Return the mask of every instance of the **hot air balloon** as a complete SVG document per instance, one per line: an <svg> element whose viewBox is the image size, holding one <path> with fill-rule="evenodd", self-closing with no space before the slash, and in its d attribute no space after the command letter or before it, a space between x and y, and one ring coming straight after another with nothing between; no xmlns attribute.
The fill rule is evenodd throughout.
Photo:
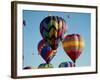
<svg viewBox="0 0 100 80"><path fill-rule="evenodd" d="M52 60L56 53L56 50L52 50L51 47L47 46L44 46L46 47L42 47L44 48L42 49L40 54L44 60L45 60L47 64Z"/></svg>
<svg viewBox="0 0 100 80"><path fill-rule="evenodd" d="M65 62L62 62L59 66L59 68L66 67L75 67L75 64L73 62L69 61Z"/></svg>
<svg viewBox="0 0 100 80"><path fill-rule="evenodd" d="M32 67L28 66L27 66L22 69L32 69Z"/></svg>
<svg viewBox="0 0 100 80"><path fill-rule="evenodd" d="M24 19L23 21L23 25L25 26L26 25L26 21Z"/></svg>
<svg viewBox="0 0 100 80"><path fill-rule="evenodd" d="M67 28L65 20L63 18L56 16L49 16L45 18L41 21L40 26L40 32L44 40L46 40L50 47L54 50L56 50L58 47L60 41L63 40L64 34L67 30L66 28Z"/></svg>
<svg viewBox="0 0 100 80"><path fill-rule="evenodd" d="M56 50L54 50L49 46L47 45L45 40L41 40L38 45L38 51L41 56L46 62L47 63L48 63L52 60L56 53Z"/></svg>
<svg viewBox="0 0 100 80"><path fill-rule="evenodd" d="M53 68L53 65L49 63L50 64L43 63L38 66L39 70L41 68Z"/></svg>
<svg viewBox="0 0 100 80"><path fill-rule="evenodd" d="M82 52L82 51L84 47L84 41L81 35L77 34L69 34L71 35L66 35L63 41L62 42L63 48L67 55L71 58L74 63L76 62L76 61L79 57Z"/></svg>

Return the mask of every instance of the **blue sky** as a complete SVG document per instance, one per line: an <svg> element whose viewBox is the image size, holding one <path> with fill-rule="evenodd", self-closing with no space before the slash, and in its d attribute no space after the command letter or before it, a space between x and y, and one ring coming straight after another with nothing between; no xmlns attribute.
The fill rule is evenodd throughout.
<svg viewBox="0 0 100 80"><path fill-rule="evenodd" d="M56 12L40 11L24 10L23 11L23 20L27 21L26 22L26 24L27 25L23 26L23 54L24 58L23 63L24 67L28 66L35 67L35 68L39 66L39 64L44 63L45 63L45 62L39 54L38 56L38 53L37 46L40 40L43 39L40 33L40 23L43 19L49 15L55 16L59 16L63 18L66 22L68 26L68 32L64 35L70 34L77 33L81 35L84 39L85 43L85 47L83 51L82 52L81 56L77 59L76 64L76 66L82 67L83 66L90 66L91 60L90 61L91 51L91 39L90 41L91 37L91 32L90 34L91 27L90 22L91 18L91 14L89 13L81 13L65 12ZM64 50L63 49L62 45L60 43L60 45L57 50L56 56L52 59L51 64L53 64L53 65L56 69L61 62L72 61L66 54Z"/></svg>

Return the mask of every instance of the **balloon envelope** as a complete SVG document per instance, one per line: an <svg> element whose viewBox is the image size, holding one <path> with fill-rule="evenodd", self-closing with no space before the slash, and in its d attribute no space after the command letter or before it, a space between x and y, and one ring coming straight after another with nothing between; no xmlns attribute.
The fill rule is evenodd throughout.
<svg viewBox="0 0 100 80"><path fill-rule="evenodd" d="M56 53L56 50L54 50L48 45L47 45L45 40L41 40L38 45L38 51L41 56L46 62L47 63L48 63L52 60Z"/></svg>
<svg viewBox="0 0 100 80"><path fill-rule="evenodd" d="M23 20L23 25L26 26L26 22L27 21Z"/></svg>
<svg viewBox="0 0 100 80"><path fill-rule="evenodd" d="M65 36L65 37L62 43L63 47L63 48L68 56L71 58L74 63L75 63L76 60L80 55L84 47L84 41L82 37L78 34L72 34Z"/></svg>
<svg viewBox="0 0 100 80"><path fill-rule="evenodd" d="M46 47L42 47L44 48L42 49L40 54L42 57L46 62L47 63L48 63L52 60L56 53L56 50L52 50L51 47L47 46L44 46Z"/></svg>
<svg viewBox="0 0 100 80"><path fill-rule="evenodd" d="M69 62L62 62L59 66L59 68L64 67L75 67L75 64L73 62L67 61Z"/></svg>
<svg viewBox="0 0 100 80"><path fill-rule="evenodd" d="M64 19L60 17L56 16L49 16L45 18L44 18L40 24L40 32L42 36L47 42L52 49L56 50L58 47L60 40L62 40L65 32L66 32L67 28L66 30L66 24Z"/></svg>
<svg viewBox="0 0 100 80"><path fill-rule="evenodd" d="M53 65L49 63L50 64L43 63L39 65L38 68L53 68Z"/></svg>
<svg viewBox="0 0 100 80"><path fill-rule="evenodd" d="M32 67L28 66L27 66L22 69L32 69Z"/></svg>

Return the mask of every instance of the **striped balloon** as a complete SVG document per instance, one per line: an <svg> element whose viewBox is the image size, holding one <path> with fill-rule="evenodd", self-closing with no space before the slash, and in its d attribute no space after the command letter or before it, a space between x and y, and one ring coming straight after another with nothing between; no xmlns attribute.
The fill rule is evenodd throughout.
<svg viewBox="0 0 100 80"><path fill-rule="evenodd" d="M53 65L49 63L50 64L43 63L38 66L39 69L44 68L53 68Z"/></svg>
<svg viewBox="0 0 100 80"><path fill-rule="evenodd" d="M68 56L71 58L74 63L75 63L76 60L80 55L84 47L84 41L82 37L78 34L72 34L65 36L65 37L62 43L63 47L63 48Z"/></svg>
<svg viewBox="0 0 100 80"><path fill-rule="evenodd" d="M69 61L67 62L62 62L59 66L59 68L64 67L75 67L75 63Z"/></svg>
<svg viewBox="0 0 100 80"><path fill-rule="evenodd" d="M49 16L45 18L44 18L40 24L40 32L43 38L44 39L45 39L51 48L55 50L56 49L58 48L59 42L63 39L64 33L65 33L67 29L66 28L66 24L64 19L60 17L56 16Z"/></svg>

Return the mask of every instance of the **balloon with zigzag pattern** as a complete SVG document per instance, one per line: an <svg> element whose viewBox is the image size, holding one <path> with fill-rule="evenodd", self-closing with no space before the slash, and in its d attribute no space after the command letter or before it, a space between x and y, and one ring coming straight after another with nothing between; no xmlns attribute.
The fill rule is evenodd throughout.
<svg viewBox="0 0 100 80"><path fill-rule="evenodd" d="M67 28L66 23L64 19L58 16L49 16L45 18L41 21L40 26L40 32L44 40L46 40L46 41L53 50L56 50L58 47L60 41L63 40L64 36L64 34L67 30Z"/></svg>

